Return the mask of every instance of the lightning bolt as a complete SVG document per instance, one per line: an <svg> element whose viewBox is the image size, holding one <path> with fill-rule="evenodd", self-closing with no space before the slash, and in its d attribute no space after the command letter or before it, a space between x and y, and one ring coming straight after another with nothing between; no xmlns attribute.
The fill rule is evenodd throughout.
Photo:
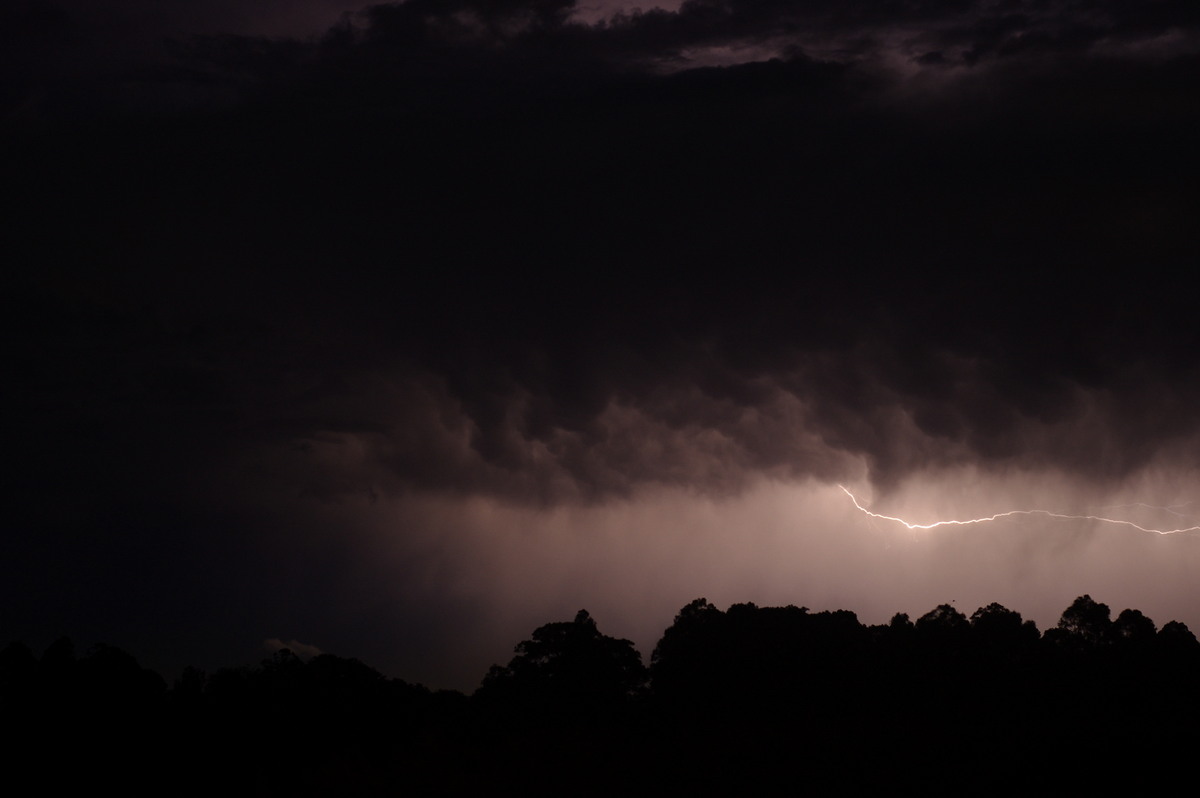
<svg viewBox="0 0 1200 798"><path fill-rule="evenodd" d="M863 506L854 495L845 486L837 485L850 498L856 508L868 516L879 519L897 522L912 530L926 530L944 526L964 526L980 524L1014 516L1038 516L1066 520L1085 520L1130 527L1143 532L1161 535L1167 535L1190 532L1200 532L1200 525L1184 528L1165 530L1144 527L1129 521L1092 515L1077 515L1057 513L1045 510L1011 510L984 517L961 520L944 520L926 524L915 524L898 517L876 513Z"/></svg>

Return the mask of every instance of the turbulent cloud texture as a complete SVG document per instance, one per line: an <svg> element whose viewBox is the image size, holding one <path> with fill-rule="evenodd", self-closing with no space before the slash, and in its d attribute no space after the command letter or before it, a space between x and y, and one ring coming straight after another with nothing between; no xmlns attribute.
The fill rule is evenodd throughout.
<svg viewBox="0 0 1200 798"><path fill-rule="evenodd" d="M430 679L489 650L581 605L644 647L678 607L699 595L811 606L922 612L955 596L983 605L997 599L1044 623L1081 592L1162 615L1195 604L1193 542L1134 541L1089 524L914 537L856 512L836 486L847 483L889 514L990 514L1028 503L1053 510L1192 501L1200 466L1200 326L1185 276L1197 263L1200 13L1188 2L689 2L645 11L565 0L417 0L368 6L316 1L296 4L21 2L1 12L0 113L14 153L3 190L17 211L0 221L11 270L5 316L13 329L15 522L24 542L2 566L7 604L34 606L17 631L66 626L147 637L171 615L192 630L195 647L234 634L245 652L281 631L352 656L369 649ZM377 625L393 625L402 644L371 637ZM606 607L638 630L607 622Z"/></svg>

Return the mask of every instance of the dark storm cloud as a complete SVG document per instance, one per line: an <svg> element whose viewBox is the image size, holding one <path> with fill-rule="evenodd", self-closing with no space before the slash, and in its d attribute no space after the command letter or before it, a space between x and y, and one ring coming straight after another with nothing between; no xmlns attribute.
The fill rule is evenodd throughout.
<svg viewBox="0 0 1200 798"><path fill-rule="evenodd" d="M910 545L854 510L835 483L874 491L870 505L888 513L995 512L1022 502L1055 508L1188 499L1200 461L1200 327L1183 274L1197 264L1200 115L1195 10L1180 3L698 3L580 24L577 4L455 1L371 6L329 27L343 3L292 4L320 24L273 17L281 4L21 3L1 11L7 215L0 219L8 331L14 544L0 562L3 606L22 608L4 634L27 638L64 632L168 651L163 660L215 666L260 656L263 639L307 641L441 684L439 671L466 687L535 625L598 600L637 622L644 651L678 607L699 595L837 607L920 613L951 598L1007 602L1045 622L1100 579L1160 618L1194 605L1194 557L1165 539L1109 538L1047 528ZM1135 586L1160 589L1158 608L1142 605Z"/></svg>
<svg viewBox="0 0 1200 798"><path fill-rule="evenodd" d="M1167 286L1175 269L1194 260L1196 56L1189 54L1196 14L1170 3L684 3L677 12L624 13L592 27L572 20L573 2L410 2L369 7L307 44L240 36L181 37L170 53L177 80L254 89L198 125L113 127L82 144L57 131L21 171L29 224L9 223L29 267L37 301L47 303L41 348L62 350L58 384L32 356L31 413L57 405L71 381L92 405L71 423L130 441L126 458L155 460L163 439L189 429L177 460L199 475L241 450L281 463L301 451L294 477L307 497L411 488L480 491L539 502L630 494L646 483L734 492L756 476L842 480L863 462L880 485L922 468L978 461L1000 468L1056 466L1104 480L1131 472L1167 450L1190 464L1198 387L1192 298ZM787 59L686 71L688 52L766 41ZM82 29L55 5L23 5L21 29L42 42ZM153 30L211 30L211 23L174 15ZM930 63L927 76L887 71L914 58Z"/></svg>
<svg viewBox="0 0 1200 798"><path fill-rule="evenodd" d="M1115 47L1167 37L1183 38L1194 52L1196 27L1200 22L1195 9L1184 2L1144 3L1110 2L990 2L986 1L864 3L737 0L687 0L674 12L656 10L644 13L621 14L610 20L605 31L616 43L613 50L671 59L686 58L700 48L755 44L772 46L777 53L811 51L827 58L872 59L894 54L928 64L952 63L973 64L1015 56L1084 51L1094 47ZM1168 50L1179 43L1166 41L1159 43Z"/></svg>
<svg viewBox="0 0 1200 798"><path fill-rule="evenodd" d="M619 2L593 24L581 23L575 0L456 0L447 3L416 0L359 7L345 0L247 4L208 0L167 5L136 0L99 6L79 0L24 0L4 11L3 28L9 43L4 61L7 114L78 114L82 107L186 109L228 102L235 95L280 78L281 68L300 69L322 54L342 70L370 70L376 80L404 75L427 81L427 94L466 93L459 101L478 102L503 79L577 84L598 69L683 69L693 66L803 57L892 72L906 64L913 70L932 70L1072 58L1159 59L1197 52L1198 13L1186 2L937 2L855 3L728 0L688 0L676 10L625 11ZM448 72L462 78L465 71L477 90L443 84Z"/></svg>

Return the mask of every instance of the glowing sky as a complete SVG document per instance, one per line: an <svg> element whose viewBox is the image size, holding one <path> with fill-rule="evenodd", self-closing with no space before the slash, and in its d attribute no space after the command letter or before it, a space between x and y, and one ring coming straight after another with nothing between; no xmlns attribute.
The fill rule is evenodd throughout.
<svg viewBox="0 0 1200 798"><path fill-rule="evenodd" d="M588 609L606 634L633 639L645 657L679 608L693 599L855 610L869 624L951 603L964 612L997 601L1048 627L1077 595L1200 628L1200 323L1185 278L1198 265L1200 18L1190 2L759 3L740 0L647 4L636 14L617 3L411 0L359 10L357 2L129 3L21 2L6 11L0 117L21 158L3 183L16 213L0 229L15 264L6 295L14 345L11 459L20 466L0 573L3 637L41 645L61 634L123 646L163 670L251 661L284 644L356 657L399 677L468 690L536 626Z"/></svg>

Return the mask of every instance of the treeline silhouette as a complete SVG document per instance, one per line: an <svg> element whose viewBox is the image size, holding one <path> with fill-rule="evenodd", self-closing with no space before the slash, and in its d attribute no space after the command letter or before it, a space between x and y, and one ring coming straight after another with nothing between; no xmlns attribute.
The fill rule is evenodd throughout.
<svg viewBox="0 0 1200 798"><path fill-rule="evenodd" d="M822 794L904 789L961 794L1069 791L1124 785L1142 792L1195 781L1189 769L1200 741L1200 644L1184 624L1170 621L1160 629L1138 610L1126 609L1113 619L1109 608L1085 595L1076 599L1045 634L1012 610L993 603L968 615L942 604L914 621L900 613L886 625L864 626L852 612L737 604L723 611L701 598L684 607L659 641L647 667L630 641L603 635L588 613L537 628L507 665L494 665L473 694L432 690L385 676L357 660L322 654L306 661L285 649L256 666L185 672L171 686L120 649L99 644L80 656L65 638L36 655L21 642L0 650L0 715L4 720L7 783L155 793L473 795L488 792L558 795L639 794Z"/></svg>

